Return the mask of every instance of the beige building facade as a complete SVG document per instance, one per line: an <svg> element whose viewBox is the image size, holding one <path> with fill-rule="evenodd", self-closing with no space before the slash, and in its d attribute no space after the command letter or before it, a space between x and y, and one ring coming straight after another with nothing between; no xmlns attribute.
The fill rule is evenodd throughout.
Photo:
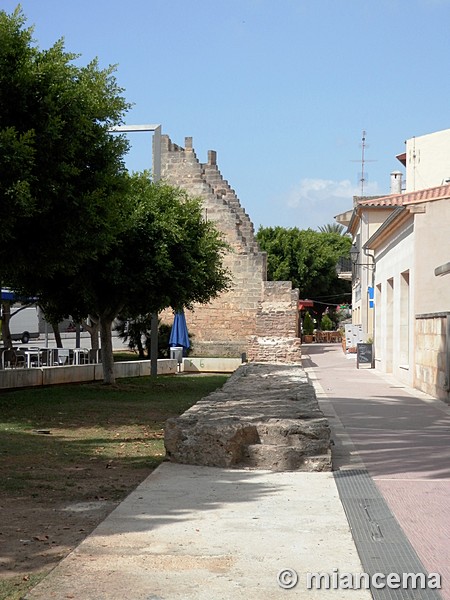
<svg viewBox="0 0 450 600"><path fill-rule="evenodd" d="M338 222L346 226L348 231L352 235L353 243L358 253L358 258L352 269L352 324L362 326L362 336L365 341L372 339L374 335L374 313L371 290L374 285L374 270L375 266L373 254L365 246L366 242L377 230L389 216L396 206L389 206L383 198L379 203L378 198L369 199L354 197L354 209L350 214L346 212L336 218Z"/></svg>
<svg viewBox="0 0 450 600"><path fill-rule="evenodd" d="M444 400L449 401L450 377L450 278L446 273L439 274L439 267L447 263L450 255L450 185L402 194L402 206L397 208L365 245L374 253L376 267L375 274L375 359L377 367L403 382Z"/></svg>

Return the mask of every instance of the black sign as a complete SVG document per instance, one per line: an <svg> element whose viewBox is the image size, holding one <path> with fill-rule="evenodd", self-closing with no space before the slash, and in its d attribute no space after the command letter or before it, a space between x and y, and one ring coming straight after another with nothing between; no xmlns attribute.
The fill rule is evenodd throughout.
<svg viewBox="0 0 450 600"><path fill-rule="evenodd" d="M373 351L373 344L369 343L357 343L357 367L358 369L360 364L365 364L370 365L370 368L373 368L374 364Z"/></svg>

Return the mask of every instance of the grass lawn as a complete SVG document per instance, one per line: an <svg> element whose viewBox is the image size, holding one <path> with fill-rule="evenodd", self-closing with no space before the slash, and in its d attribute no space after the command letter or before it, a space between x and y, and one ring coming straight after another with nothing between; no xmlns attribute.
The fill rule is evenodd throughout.
<svg viewBox="0 0 450 600"><path fill-rule="evenodd" d="M2 518L0 529L0 600L17 600L88 534L98 523L164 459L163 427L167 418L180 414L226 381L227 375L211 376L161 376L154 379L148 377L120 379L115 386L110 387L95 383L11 391L0 393L0 507Z"/></svg>

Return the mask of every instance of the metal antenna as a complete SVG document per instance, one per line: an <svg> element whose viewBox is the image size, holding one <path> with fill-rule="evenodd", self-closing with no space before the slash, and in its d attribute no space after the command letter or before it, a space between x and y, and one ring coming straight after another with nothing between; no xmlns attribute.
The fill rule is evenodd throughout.
<svg viewBox="0 0 450 600"><path fill-rule="evenodd" d="M365 157L365 151L367 147L366 142L366 132L367 131L363 130L362 135L362 142L361 147L362 149L361 160L351 162L361 162L361 174L359 180L361 187L361 197L364 197L364 187L366 180L367 175L365 172L365 162L377 162L374 160L367 160Z"/></svg>

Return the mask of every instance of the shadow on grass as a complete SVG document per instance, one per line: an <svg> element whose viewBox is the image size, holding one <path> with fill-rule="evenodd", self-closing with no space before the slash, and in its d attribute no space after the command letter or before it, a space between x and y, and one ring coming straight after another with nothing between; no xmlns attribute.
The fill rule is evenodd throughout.
<svg viewBox="0 0 450 600"><path fill-rule="evenodd" d="M56 554L72 544L78 544L106 514L164 460L163 426L167 418L180 414L226 381L227 376L184 378L169 377L125 379L110 387L99 384L66 385L35 389L0 392L0 501L3 525L0 531L3 543L0 555L2 571L13 573L18 570L25 573L37 568L42 569L54 566ZM103 504L100 512L81 522L72 517L75 529L69 532L72 537L66 542L64 531L68 517L59 511L66 505L85 501ZM34 541L33 537L50 523L54 534L50 541ZM29 537L31 542L22 544L20 537Z"/></svg>

